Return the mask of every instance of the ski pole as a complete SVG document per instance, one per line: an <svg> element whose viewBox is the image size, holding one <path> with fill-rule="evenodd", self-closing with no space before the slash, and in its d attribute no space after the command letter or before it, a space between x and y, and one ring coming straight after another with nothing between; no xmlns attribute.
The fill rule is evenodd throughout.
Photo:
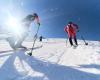
<svg viewBox="0 0 100 80"><path fill-rule="evenodd" d="M68 44L68 39L69 39L67 35L66 42L66 48Z"/></svg>
<svg viewBox="0 0 100 80"><path fill-rule="evenodd" d="M88 44L85 40L81 33L80 32L81 39L84 41L85 45L89 45Z"/></svg>
<svg viewBox="0 0 100 80"><path fill-rule="evenodd" d="M85 45L89 45L88 44L85 40L83 36L81 35L82 40L84 41Z"/></svg>
<svg viewBox="0 0 100 80"><path fill-rule="evenodd" d="M28 53L31 57L32 53L32 52L34 48L35 43L37 39L37 35L39 31L39 25L36 33L34 37L34 41L30 52Z"/></svg>
<svg viewBox="0 0 100 80"><path fill-rule="evenodd" d="M66 48L68 44L68 37L66 40Z"/></svg>

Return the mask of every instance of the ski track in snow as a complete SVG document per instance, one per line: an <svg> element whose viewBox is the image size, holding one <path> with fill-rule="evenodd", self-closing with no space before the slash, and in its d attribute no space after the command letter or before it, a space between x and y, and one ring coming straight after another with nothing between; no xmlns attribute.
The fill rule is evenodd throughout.
<svg viewBox="0 0 100 80"><path fill-rule="evenodd" d="M5 41L1 41L0 44L0 80L100 80L100 42L96 41L86 41L90 44L88 46L84 45L83 41L79 40L79 46L76 48L75 49L69 45L69 43L66 44L66 40L64 39L47 39L49 40L45 40L41 43L37 41L35 45L35 47L33 51L33 56L29 56L25 53L29 51L23 50L13 51L10 47L8 43ZM24 45L28 47L29 48L31 48L32 44L32 42L24 42Z"/></svg>

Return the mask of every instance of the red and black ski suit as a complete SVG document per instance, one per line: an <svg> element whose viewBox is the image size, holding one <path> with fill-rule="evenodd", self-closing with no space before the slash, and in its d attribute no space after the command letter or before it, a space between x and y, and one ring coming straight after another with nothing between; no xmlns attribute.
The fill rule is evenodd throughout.
<svg viewBox="0 0 100 80"><path fill-rule="evenodd" d="M68 24L64 29L64 31L68 33L68 37L71 45L73 45L72 38L74 38L75 44L78 45L77 42L76 36L76 32L79 30L78 25L77 25L73 23L72 24Z"/></svg>

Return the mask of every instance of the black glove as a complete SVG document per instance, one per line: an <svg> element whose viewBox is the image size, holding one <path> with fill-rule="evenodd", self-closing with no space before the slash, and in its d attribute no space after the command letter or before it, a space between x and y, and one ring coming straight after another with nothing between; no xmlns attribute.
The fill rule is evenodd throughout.
<svg viewBox="0 0 100 80"><path fill-rule="evenodd" d="M76 31L79 32L79 30Z"/></svg>
<svg viewBox="0 0 100 80"><path fill-rule="evenodd" d="M39 27L40 25L40 23L36 23L38 24Z"/></svg>

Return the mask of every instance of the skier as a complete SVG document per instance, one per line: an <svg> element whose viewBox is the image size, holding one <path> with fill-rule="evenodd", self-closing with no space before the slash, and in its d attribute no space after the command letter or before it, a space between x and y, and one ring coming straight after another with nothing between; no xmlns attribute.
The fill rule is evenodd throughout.
<svg viewBox="0 0 100 80"><path fill-rule="evenodd" d="M69 40L71 46L73 46L72 38L73 40L74 38L74 41L77 47L78 45L76 36L76 32L80 32L79 31L78 25L72 22L69 22L68 24L64 29L65 32L67 32Z"/></svg>
<svg viewBox="0 0 100 80"><path fill-rule="evenodd" d="M23 46L22 47L22 43L28 35L29 29L30 26L33 21L36 20L36 21L39 27L40 25L39 18L37 14L36 13L32 13L34 14L31 14L25 17L21 22L21 26L23 29L22 33L21 31L20 34L21 32L20 36L18 35L13 36L6 39L8 41L10 45L13 49L20 48L27 48Z"/></svg>
<svg viewBox="0 0 100 80"><path fill-rule="evenodd" d="M39 38L40 42L42 42L43 37L41 35Z"/></svg>

